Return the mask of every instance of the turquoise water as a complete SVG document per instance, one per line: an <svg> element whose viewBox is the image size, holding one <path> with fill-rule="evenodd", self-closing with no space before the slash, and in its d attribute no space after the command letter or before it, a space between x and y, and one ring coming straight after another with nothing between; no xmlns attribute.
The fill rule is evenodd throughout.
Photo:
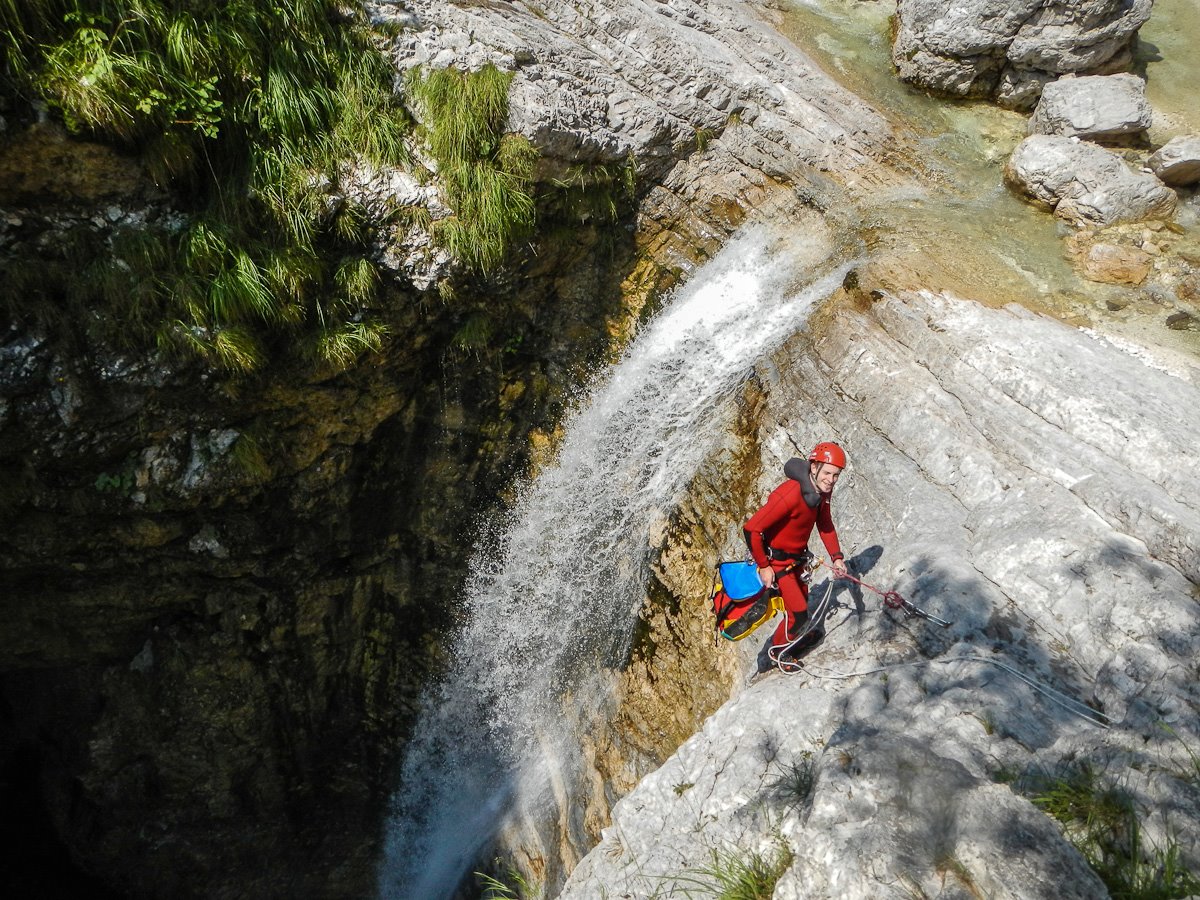
<svg viewBox="0 0 1200 900"><path fill-rule="evenodd" d="M880 197L861 213L864 235L871 251L939 262L927 267L931 288L944 288L980 301L998 304L1014 302L1081 326L1097 328L1173 353L1200 355L1200 332L1167 330L1164 319L1173 309L1169 295L1151 285L1135 288L1098 284L1079 277L1066 257L1066 238L1074 229L1020 200L1003 186L1002 165L1026 133L1028 116L987 103L939 99L898 81L890 63L890 20L896 4L882 0L806 0L779 14L778 28L833 77L888 116L915 144L924 170L921 189L901 196ZM1200 32L1200 0L1159 0L1138 42L1135 69L1147 78L1147 94L1156 112L1150 136L1156 146L1177 133L1200 133L1200 107L1194 96L1200 81L1200 58L1194 50L1194 35ZM1185 211L1178 219L1189 227L1184 235L1171 233L1164 238L1186 252L1200 251L1194 211Z"/></svg>

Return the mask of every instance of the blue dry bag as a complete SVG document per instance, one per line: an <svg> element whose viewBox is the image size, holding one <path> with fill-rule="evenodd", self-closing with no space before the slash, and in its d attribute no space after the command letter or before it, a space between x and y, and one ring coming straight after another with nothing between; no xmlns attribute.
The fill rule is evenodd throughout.
<svg viewBox="0 0 1200 900"><path fill-rule="evenodd" d="M711 598L716 624L717 634L729 640L739 640L751 633L763 622L782 607L777 595L768 592L759 579L757 568L753 561L733 561L720 563L717 567L717 578Z"/></svg>

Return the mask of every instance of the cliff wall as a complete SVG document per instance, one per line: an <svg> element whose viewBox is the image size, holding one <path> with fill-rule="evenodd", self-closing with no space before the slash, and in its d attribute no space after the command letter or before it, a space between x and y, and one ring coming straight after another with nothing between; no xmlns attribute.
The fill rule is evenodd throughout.
<svg viewBox="0 0 1200 900"><path fill-rule="evenodd" d="M572 388L624 341L641 313L747 218L797 206L824 209L838 194L897 182L904 161L884 120L822 75L743 4L686 0L669 4L367 4L378 25L390 25L396 67L495 64L513 72L509 128L528 137L539 151L540 230L486 280L455 266L418 228L379 222L378 262L390 278L379 304L393 339L342 374L292 358L259 375L234 378L201 365L110 345L83 321L28 316L11 289L0 344L0 459L4 467L0 734L13 885L39 891L62 888L65 859L121 896L347 896L368 893L380 816L421 685L436 669L476 522L536 455L552 447L555 422ZM0 139L6 181L0 247L11 258L69 267L71 249L62 236L81 227L103 240L112 228L174 216L170 201L127 156L63 133L52 120L26 123L13 115ZM361 172L353 190L365 205L414 199L442 216L436 193L401 173ZM603 167L627 167L633 188L602 216L579 209L567 188ZM656 749L656 760L686 735L686 723Z"/></svg>

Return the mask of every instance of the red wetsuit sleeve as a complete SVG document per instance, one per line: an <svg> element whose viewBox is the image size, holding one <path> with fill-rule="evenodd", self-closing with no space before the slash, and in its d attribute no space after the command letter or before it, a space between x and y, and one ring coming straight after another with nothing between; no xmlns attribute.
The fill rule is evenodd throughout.
<svg viewBox="0 0 1200 900"><path fill-rule="evenodd" d="M767 566L769 562L763 533L787 519L791 511L791 505L784 496L786 492L778 488L770 496L764 506L749 518L743 526L747 537L752 557L760 568Z"/></svg>
<svg viewBox="0 0 1200 900"><path fill-rule="evenodd" d="M844 558L837 533L832 520L828 498L824 498L819 506L817 518L817 525L818 531L832 561Z"/></svg>

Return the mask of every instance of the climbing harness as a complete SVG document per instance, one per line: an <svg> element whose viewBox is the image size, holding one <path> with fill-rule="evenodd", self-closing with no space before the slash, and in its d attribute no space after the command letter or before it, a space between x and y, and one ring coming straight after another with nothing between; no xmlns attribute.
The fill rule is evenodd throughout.
<svg viewBox="0 0 1200 900"><path fill-rule="evenodd" d="M798 635L787 644L767 649L767 656L778 669L786 674L795 674L804 668L799 661L782 659L793 648L803 644L812 632L822 627L825 619L829 614L829 603L835 578L830 578L824 596L810 615L805 627ZM848 572L841 577L873 591L881 597L886 608L896 610L903 610L907 616L913 616L921 618L943 627L948 627L953 624L918 607L895 591L884 591L855 577ZM823 561L816 561L807 572L810 579L819 566L825 565Z"/></svg>
<svg viewBox="0 0 1200 900"><path fill-rule="evenodd" d="M763 585L758 575L758 570L753 560L721 562L717 565L710 599L716 620L714 641L719 644L718 637L733 641L743 639L776 614L784 610L782 599L777 587L778 579L794 571L801 581L809 582L816 567L811 554L795 554L787 566L776 573L776 584L769 588Z"/></svg>

